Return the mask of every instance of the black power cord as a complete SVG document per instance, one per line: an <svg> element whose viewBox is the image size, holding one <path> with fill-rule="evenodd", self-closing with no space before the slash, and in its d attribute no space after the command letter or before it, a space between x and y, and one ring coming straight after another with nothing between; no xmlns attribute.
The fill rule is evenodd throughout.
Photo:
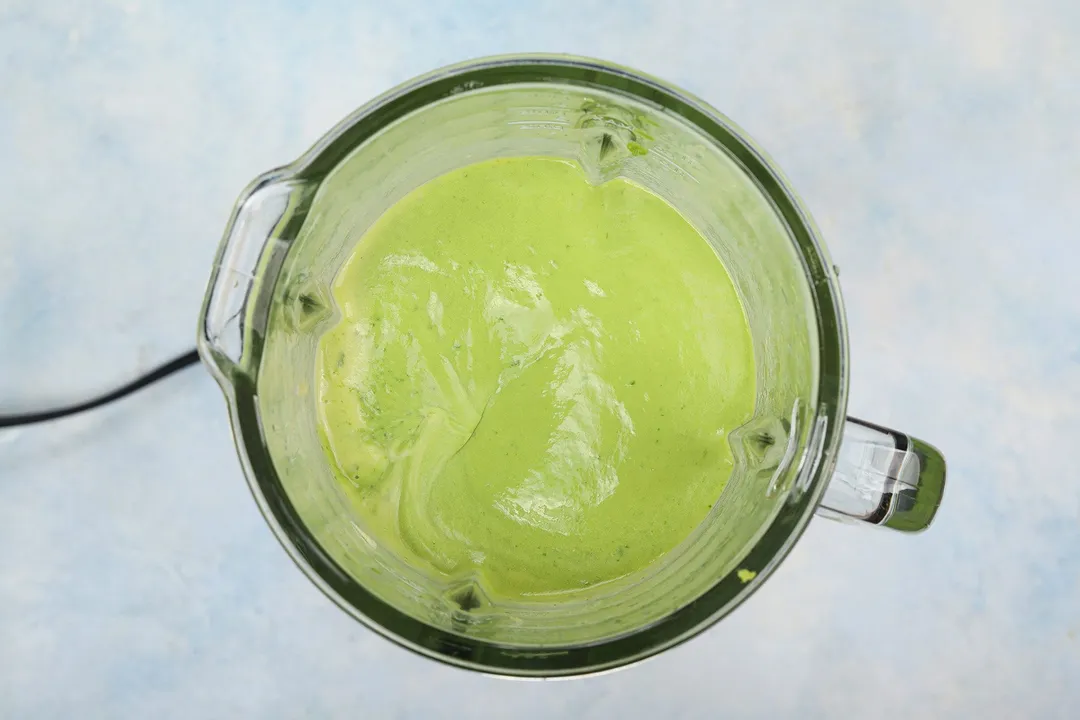
<svg viewBox="0 0 1080 720"><path fill-rule="evenodd" d="M41 423L77 414L97 408L120 399L171 375L199 361L197 350L191 350L125 385L97 398L71 406L36 412L11 415L0 415L0 429Z"/></svg>

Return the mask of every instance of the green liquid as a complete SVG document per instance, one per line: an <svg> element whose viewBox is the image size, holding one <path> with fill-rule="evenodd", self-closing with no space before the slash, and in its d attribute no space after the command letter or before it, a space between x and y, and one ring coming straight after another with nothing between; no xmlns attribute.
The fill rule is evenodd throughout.
<svg viewBox="0 0 1080 720"><path fill-rule="evenodd" d="M734 465L726 434L751 419L755 393L753 352L746 318L732 282L712 247L678 212L658 196L622 178L594 187L572 162L537 157L491 160L451 172L415 190L388 210L361 239L336 279L332 290L343 316L320 340L317 355L317 399L326 451L368 534L415 566L448 578L472 574L494 595L512 599L580 589L630 574L653 562L684 540L708 513L722 491Z"/></svg>

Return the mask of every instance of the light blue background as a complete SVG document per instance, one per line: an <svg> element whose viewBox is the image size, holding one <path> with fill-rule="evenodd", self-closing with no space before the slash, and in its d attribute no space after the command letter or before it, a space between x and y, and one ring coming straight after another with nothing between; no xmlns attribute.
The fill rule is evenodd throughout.
<svg viewBox="0 0 1080 720"><path fill-rule="evenodd" d="M96 2L0 2L0 412L53 405L108 388L191 346L204 283L232 201L250 178L299 154L335 121L382 90L435 66L479 55L520 50L569 51L617 60L677 82L731 115L773 154L813 211L841 270L852 340L852 413L910 431L942 447L950 463L950 486L936 526L915 538L817 520L783 567L747 605L700 638L643 665L583 682L521 683L476 676L420 659L374 636L333 607L292 565L262 522L241 477L219 392L207 373L195 368L100 412L38 428L0 432L0 718L466 717L861 717L874 718L1075 717L1080 695L1080 409L1080 44L1080 6L1072 0L837 0L830 2L502 2Z"/></svg>

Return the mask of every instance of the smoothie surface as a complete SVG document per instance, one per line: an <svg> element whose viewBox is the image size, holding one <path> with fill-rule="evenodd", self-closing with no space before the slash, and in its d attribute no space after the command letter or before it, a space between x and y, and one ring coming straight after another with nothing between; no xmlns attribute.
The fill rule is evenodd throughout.
<svg viewBox="0 0 1080 720"><path fill-rule="evenodd" d="M733 468L726 435L752 418L755 392L753 349L742 305L724 266L703 236L663 199L628 180L616 179L594 187L575 163L541 156L489 160L439 176L398 201L361 237L331 289L342 317L319 341L315 371L320 428L325 450L365 533L412 565L448 580L471 575L493 596L520 600L580 589L633 573L655 561L686 538L715 504Z"/></svg>

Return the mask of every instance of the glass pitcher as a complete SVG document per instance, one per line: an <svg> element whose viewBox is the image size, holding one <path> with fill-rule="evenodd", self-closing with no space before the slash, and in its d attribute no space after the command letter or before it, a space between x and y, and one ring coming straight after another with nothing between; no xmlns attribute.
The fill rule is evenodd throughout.
<svg viewBox="0 0 1080 720"><path fill-rule="evenodd" d="M930 524L942 497L946 464L937 449L910 436L846 416L849 357L837 276L807 211L769 158L732 122L699 100L663 82L603 62L559 56L514 56L480 60L439 70L392 90L343 120L298 161L259 177L241 194L221 244L202 310L198 350L225 392L242 467L261 512L293 560L322 591L349 614L390 639L423 655L470 669L517 676L565 676L610 669L650 656L700 632L730 612L771 575L815 514L906 531L920 531ZM338 318L329 286L359 237L383 212L412 189L455 168L499 156L551 156L576 160L594 183L624 176L667 199L710 241L728 270L747 310L758 380L754 419L728 437L736 462L730 481L708 516L683 543L647 568L626 578L549 601L509 602L488 596L471 578L436 578L410 566L370 535L343 495L320 443L313 389L317 340Z"/></svg>

